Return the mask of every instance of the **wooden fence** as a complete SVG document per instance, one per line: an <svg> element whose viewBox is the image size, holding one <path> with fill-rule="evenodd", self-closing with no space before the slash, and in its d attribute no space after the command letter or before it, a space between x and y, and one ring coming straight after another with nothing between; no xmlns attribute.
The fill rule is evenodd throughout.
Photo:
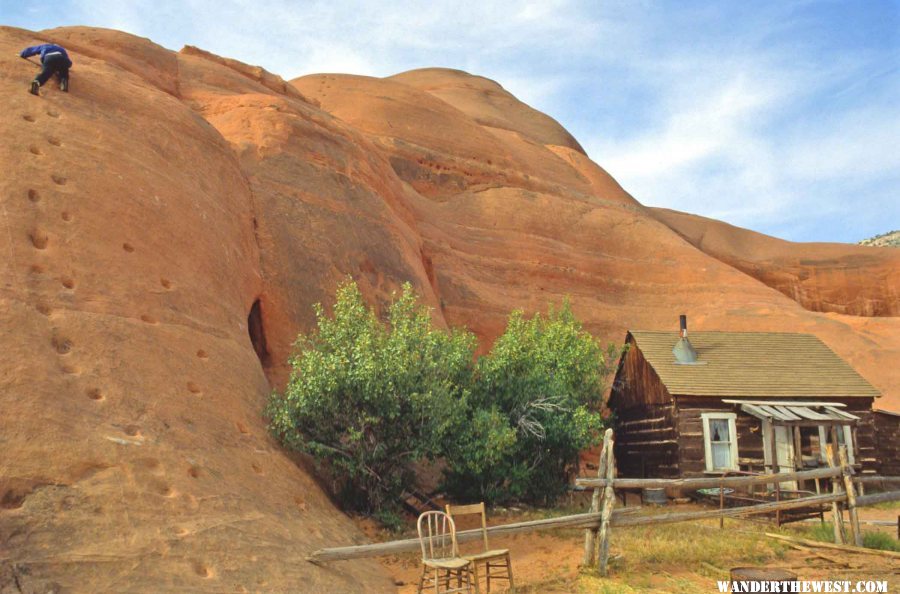
<svg viewBox="0 0 900 594"><path fill-rule="evenodd" d="M614 442L612 430L608 429L605 435L596 479L576 479L576 486L594 488L591 512L601 511L601 521L599 527L586 530L583 565L593 565L595 555L601 576L607 574L610 527L657 524L767 513L804 508L814 508L830 503L834 526L835 544L844 544L847 538L843 520L842 505L849 511L850 536L855 547L862 547L862 536L857 511L858 507L884 502L900 500L900 491L891 491L877 494L856 496L857 486L865 482L897 483L897 477L856 477L848 462L846 448L842 446L836 456L829 444L826 452L830 467L811 470L748 476L729 476L675 479L615 479L615 462L612 453ZM713 487L719 488L720 508L708 511L672 513L634 517L612 520L612 508L615 504L614 489L676 488L681 489L699 489ZM826 479L832 479L832 493L737 507L724 508L724 487L749 487L761 484L774 484L777 496L781 482ZM596 507L602 499L603 509ZM601 499L600 489L605 492Z"/></svg>
<svg viewBox="0 0 900 594"><path fill-rule="evenodd" d="M857 496L856 485L863 483L900 484L900 477L855 477L842 447L836 458L829 445L828 459L833 466L814 470L763 475L706 478L662 479L616 479L616 467L613 452L614 441L612 429L608 429L604 436L597 478L577 478L576 486L594 489L590 512L586 513L489 527L487 531L489 536L501 536L525 532L571 528L585 528L585 539L583 565L590 566L596 561L601 575L607 575L610 537L614 527L663 524L716 518L737 517L825 505L830 505L834 519L836 543L845 543L845 532L841 507L849 509L851 538L855 547L862 547L862 540L856 508L891 501L900 501L900 490ZM747 487L757 485L783 482L832 478L832 492L798 499L778 500L761 504L719 508L710 510L643 515L634 513L630 508L615 509L615 489L674 488L691 490L710 487L731 487ZM314 563L398 554L420 550L418 538L380 543L322 549L309 554L307 560ZM460 543L482 539L482 530L476 529L457 532L457 539Z"/></svg>

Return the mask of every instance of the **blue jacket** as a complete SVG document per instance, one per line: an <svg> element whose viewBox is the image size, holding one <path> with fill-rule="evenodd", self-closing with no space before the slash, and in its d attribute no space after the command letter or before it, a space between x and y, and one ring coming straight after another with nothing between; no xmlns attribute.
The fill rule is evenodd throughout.
<svg viewBox="0 0 900 594"><path fill-rule="evenodd" d="M19 55L24 58L39 54L42 64L47 53L58 52L62 54L71 65L71 62L65 49L60 46L53 44L43 44L41 45L29 47L23 50Z"/></svg>

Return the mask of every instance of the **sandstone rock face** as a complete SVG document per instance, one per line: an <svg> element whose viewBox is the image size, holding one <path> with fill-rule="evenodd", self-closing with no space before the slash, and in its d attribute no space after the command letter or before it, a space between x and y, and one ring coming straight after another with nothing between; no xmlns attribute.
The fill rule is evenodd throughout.
<svg viewBox="0 0 900 594"><path fill-rule="evenodd" d="M643 208L597 165L587 158L552 118L532 119L530 108L516 102L495 83L454 70L425 69L381 79L339 75L314 75L293 80L298 89L326 110L366 134L387 157L406 188L405 201L420 239L429 280L448 325L468 325L487 345L502 330L510 308L540 311L566 297L594 334L618 343L627 328L676 329L678 312L688 313L692 328L808 332L818 335L885 394L878 406L900 407L900 375L889 362L900 360L900 319L895 317L900 286L896 257L882 250L835 244L812 246L774 240L749 242L747 238L764 236L730 226L720 235L745 260L770 258L769 275L748 276L743 260L712 251L656 209ZM823 313L808 311L798 303L832 303ZM497 97L504 98L504 124L497 124ZM816 280L804 284L793 280L805 275Z"/></svg>
<svg viewBox="0 0 900 594"><path fill-rule="evenodd" d="M584 154L584 150L573 136L554 120L548 116L519 101L497 83L487 78L472 75L462 71L442 68L428 68L401 73L388 78L428 93L463 112L479 125L489 128L513 131L543 145L554 145L563 146Z"/></svg>
<svg viewBox="0 0 900 594"><path fill-rule="evenodd" d="M834 243L792 243L710 219L666 209L651 209L654 216L681 235L700 250L738 269L785 294L811 311L844 313L859 316L900 316L900 251L887 249Z"/></svg>
<svg viewBox="0 0 900 594"><path fill-rule="evenodd" d="M0 153L6 174L0 180L3 219L0 318L5 337L0 374L0 452L0 591L16 583L25 591L106 592L389 592L395 589L374 562L322 569L303 561L309 551L331 544L362 541L351 522L332 505L319 486L269 439L261 413L270 387L248 332L248 316L258 298L272 325L283 319L267 299L279 295L262 277L273 256L266 247L274 231L259 223L258 208L265 208L286 228L295 223L299 243L317 235L301 211L280 212L266 193L255 194L256 175L277 175L243 169L234 146L202 115L204 109L231 110L236 118L255 113L246 127L256 158L288 150L277 143L288 137L287 120L308 121L299 115L279 116L279 105L312 110L291 87L282 96L242 73L199 56L174 54L143 40L108 31L65 29L38 34L3 28L0 43L4 56L46 38L68 46L76 63L68 96L48 86L40 99L22 91L36 68L24 60L0 60L4 107L0 116ZM340 196L321 195L304 209L323 209L321 217L386 216L384 202L352 195L349 176L367 167L361 148L345 141L339 162L308 163L298 178L318 169L340 189ZM271 286L288 286L306 270L310 299L322 299L346 270L303 249L301 264ZM341 146L339 133L320 131L323 159ZM309 317L309 301L290 300L286 311ZM402 237L380 236L386 246L404 246ZM284 198L291 201L306 188L291 185ZM338 233L316 240L325 246L339 242ZM279 332L273 332L272 347L279 348ZM373 257L373 269L382 270L382 261Z"/></svg>
<svg viewBox="0 0 900 594"><path fill-rule="evenodd" d="M440 324L468 325L488 347L514 307L538 312L568 296L576 312L600 338L619 342L627 328L675 329L678 313L688 313L691 328L806 331L818 335L886 394L880 407L900 409L900 322L872 305L878 298L896 308L897 277L889 262L858 264L868 271L884 268L884 292L841 290L815 299L841 304L849 314L811 312L729 259L696 243L689 232L633 200L556 122L524 105L492 81L457 71L430 69L384 78L318 74L287 83L274 74L190 47L177 54L131 35L85 27L38 32L1 28L0 53L5 56L44 39L64 44L76 63L68 96L48 86L40 99L25 92L35 66L12 58L0 60L2 144L0 322L7 331L0 371L0 591L14 583L33 590L144 592L388 592L394 587L373 562L318 568L302 560L310 550L363 540L314 480L267 436L262 411L268 392L284 384L292 340L313 325L312 303L329 303L337 283L352 275L374 304L382 304L403 281L413 282ZM777 246L765 265L826 278L817 264L790 265L777 258ZM853 259L842 260L846 287L854 287ZM822 280L811 284L820 293L839 283ZM784 251L801 260L804 247L787 245Z"/></svg>

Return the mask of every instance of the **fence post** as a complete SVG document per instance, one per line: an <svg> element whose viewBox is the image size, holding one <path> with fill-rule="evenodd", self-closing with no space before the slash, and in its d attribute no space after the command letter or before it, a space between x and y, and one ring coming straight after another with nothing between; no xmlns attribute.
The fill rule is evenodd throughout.
<svg viewBox="0 0 900 594"><path fill-rule="evenodd" d="M855 490L853 483L852 469L849 465L846 445L839 448L839 457L841 466L842 476L847 496L851 534L856 546L863 547L863 542L860 528L856 502Z"/></svg>
<svg viewBox="0 0 900 594"><path fill-rule="evenodd" d="M591 528L585 530L584 556L582 565L586 567L592 566L594 562L598 528ZM612 434L612 429L607 429L604 435L602 448L599 456L597 478L603 478L605 474L606 462L606 454ZM590 511L592 513L597 513L600 509L600 501L601 491L598 486L593 492Z"/></svg>
<svg viewBox="0 0 900 594"><path fill-rule="evenodd" d="M775 489L775 496L776 502L781 503L781 495L780 482L776 481L774 485ZM775 515L776 519L776 526L779 527L781 526L781 514L780 509L776 509Z"/></svg>
<svg viewBox="0 0 900 594"><path fill-rule="evenodd" d="M838 502L832 502L832 515L834 532L835 544L845 544L842 513ZM827 461L830 467L835 467L834 447L831 443L826 446L826 453ZM833 494L838 495L841 490L837 477L832 477L831 481ZM833 443L836 443L836 436L832 431Z"/></svg>
<svg viewBox="0 0 900 594"><path fill-rule="evenodd" d="M606 456L606 477L608 482L605 488L604 495L599 536L600 544L598 564L599 570L601 576L606 576L608 572L609 544L610 536L610 521L613 508L615 504L614 481L616 474L616 466L614 452L614 437L610 431L610 436Z"/></svg>

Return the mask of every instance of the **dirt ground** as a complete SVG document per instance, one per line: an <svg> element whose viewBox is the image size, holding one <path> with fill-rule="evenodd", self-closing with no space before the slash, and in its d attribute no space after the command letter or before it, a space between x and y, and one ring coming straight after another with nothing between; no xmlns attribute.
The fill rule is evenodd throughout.
<svg viewBox="0 0 900 594"><path fill-rule="evenodd" d="M887 580L889 593L900 589L900 560L869 554L853 554L823 549L796 550L763 535L766 531L803 537L818 521L793 524L777 530L772 523L729 520L721 531L715 521L636 528L632 527L614 530L611 542L611 570L608 578L600 578L595 570L579 568L583 552L583 530L559 530L516 535L490 539L491 548L508 548L511 554L517 591L521 593L564 594L658 592L717 592L716 580L727 579L729 569L746 566L785 568L796 573L801 580ZM379 561L394 580L400 594L415 594L420 570L418 554L384 557ZM887 532L896 538L899 509L860 509L860 519L894 523L889 526L863 525L863 530ZM492 513L488 523L495 525L540 518L537 512ZM375 535L373 525L362 526L374 539L388 539L386 534ZM683 511L700 507L692 504L668 506ZM506 585L502 583L491 589L495 592L506 591ZM473 528L462 520L458 530ZM816 555L815 550L831 558L827 560ZM648 509L636 513L659 513ZM473 544L463 544L464 553ZM577 509L561 513L577 513Z"/></svg>

